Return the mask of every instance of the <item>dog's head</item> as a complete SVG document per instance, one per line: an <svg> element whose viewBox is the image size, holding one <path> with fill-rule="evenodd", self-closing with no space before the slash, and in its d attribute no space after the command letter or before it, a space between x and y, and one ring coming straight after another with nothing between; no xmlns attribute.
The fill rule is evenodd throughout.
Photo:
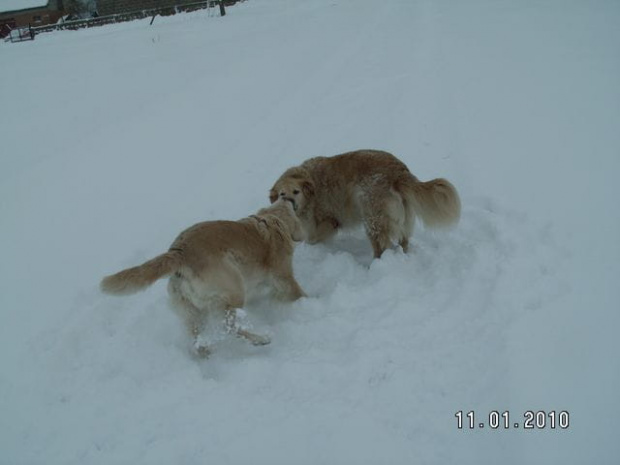
<svg viewBox="0 0 620 465"><path fill-rule="evenodd" d="M306 170L300 167L296 167L288 170L278 179L270 191L270 200L272 204L279 199L283 199L291 203L294 209L298 214L304 210L312 199L315 192L315 187Z"/></svg>
<svg viewBox="0 0 620 465"><path fill-rule="evenodd" d="M279 229L282 228L289 234L294 242L298 242L303 241L305 237L301 223L294 211L292 202L287 201L282 198L275 201L271 206L260 210L257 215L263 217L270 224L270 219L274 219L272 226Z"/></svg>

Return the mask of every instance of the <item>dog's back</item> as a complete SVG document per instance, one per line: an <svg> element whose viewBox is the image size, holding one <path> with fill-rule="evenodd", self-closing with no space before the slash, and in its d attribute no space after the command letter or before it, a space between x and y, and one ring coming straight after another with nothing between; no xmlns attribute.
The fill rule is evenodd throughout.
<svg viewBox="0 0 620 465"><path fill-rule="evenodd" d="M390 191L399 180L414 178L405 164L388 152L375 150L360 150L329 157L315 157L304 162L301 166L308 170L312 175L316 193L316 207L320 210L326 211L335 216L342 227L355 226L363 221L367 204L375 202L375 198L381 196L389 196Z"/></svg>
<svg viewBox="0 0 620 465"><path fill-rule="evenodd" d="M177 250L181 252L184 258L184 267L196 273L200 273L208 264L220 260L225 256L236 257L244 257L240 262L240 266L264 266L268 256L269 245L266 237L261 235L255 220L242 221L212 221L199 223L183 231L175 240L171 246L171 250Z"/></svg>
<svg viewBox="0 0 620 465"><path fill-rule="evenodd" d="M317 157L306 160L301 166L313 173L314 182L335 183L347 185L367 183L380 177L384 177L391 180L404 176L412 176L406 165L393 155L385 151L371 150L360 150L329 157Z"/></svg>

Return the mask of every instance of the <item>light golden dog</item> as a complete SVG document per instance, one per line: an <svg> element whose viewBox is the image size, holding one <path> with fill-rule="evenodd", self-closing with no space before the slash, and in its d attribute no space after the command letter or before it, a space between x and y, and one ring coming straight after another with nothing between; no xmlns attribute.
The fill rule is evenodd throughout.
<svg viewBox="0 0 620 465"><path fill-rule="evenodd" d="M209 354L208 346L201 343L199 337L204 328L207 314L215 310L224 310L227 331L242 337L257 345L269 344L270 340L241 328L236 324L236 310L244 307L247 291L261 284L269 284L277 299L293 301L305 295L294 277L292 266L294 243L302 240L302 230L290 201L281 200L251 216L238 221L213 221L199 223L182 232L173 243L168 251L139 266L133 267L104 278L101 283L102 292L119 295L134 293L147 287L162 277L170 276L168 290L173 307L185 322L194 340L194 347L198 354L204 356Z"/></svg>
<svg viewBox="0 0 620 465"><path fill-rule="evenodd" d="M427 227L441 227L456 223L460 216L460 201L457 192L450 182L444 179L436 179L423 183L412 175L406 165L389 153L375 150L360 150L331 157L317 157L307 160L299 166L288 169L275 183L270 192L270 199L272 203L281 198L291 201L304 229L307 242L314 243L325 241L342 228L363 224L377 259L394 240L407 252L416 216L420 218Z"/></svg>

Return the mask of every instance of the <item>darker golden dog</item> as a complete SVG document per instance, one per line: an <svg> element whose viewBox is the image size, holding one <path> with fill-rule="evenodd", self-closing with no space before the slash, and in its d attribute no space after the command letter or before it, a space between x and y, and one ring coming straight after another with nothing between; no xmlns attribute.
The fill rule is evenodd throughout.
<svg viewBox="0 0 620 465"><path fill-rule="evenodd" d="M363 224L374 251L374 256L378 258L393 241L397 242L406 253L416 217L420 218L427 227L447 226L457 222L460 216L460 200L457 192L450 182L441 178L425 182L419 181L400 160L387 152L372 150L361 150L330 157L318 157L307 160L299 166L288 169L275 183L270 192L270 199L272 203L281 198L291 201L305 231L306 241L313 243L325 241L342 228Z"/></svg>

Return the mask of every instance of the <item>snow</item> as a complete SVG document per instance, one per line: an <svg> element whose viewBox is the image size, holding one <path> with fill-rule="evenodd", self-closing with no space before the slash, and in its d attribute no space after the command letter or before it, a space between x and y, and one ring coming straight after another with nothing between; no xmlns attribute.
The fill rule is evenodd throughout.
<svg viewBox="0 0 620 465"><path fill-rule="evenodd" d="M620 377L618 348L620 258L617 174L620 168L619 3L564 0L505 2L488 1L254 0L231 7L224 19L205 11L84 30L42 34L32 42L0 45L0 90L0 225L3 254L0 284L0 463L94 464L99 463L347 464L352 463L614 463L620 453L617 435ZM102 276L160 254L183 228L201 220L242 218L265 206L272 182L287 168L315 155L331 155L360 148L384 149L398 155L421 180L446 176L460 191L464 211L458 228L440 234L417 228L409 256L393 249L376 262L361 231L324 245L299 245L293 258L297 278L310 297L288 305L258 299L247 306L245 321L273 338L270 346L252 347L239 340L223 340L209 361L191 359L182 325L168 308L164 281L136 296L117 298L101 295L97 285ZM458 431L454 413L473 409L481 420L492 410L507 411L521 424L525 410L570 411L569 430Z"/></svg>
<svg viewBox="0 0 620 465"><path fill-rule="evenodd" d="M46 6L48 4L48 0L0 0L0 12L8 12L13 11Z"/></svg>

